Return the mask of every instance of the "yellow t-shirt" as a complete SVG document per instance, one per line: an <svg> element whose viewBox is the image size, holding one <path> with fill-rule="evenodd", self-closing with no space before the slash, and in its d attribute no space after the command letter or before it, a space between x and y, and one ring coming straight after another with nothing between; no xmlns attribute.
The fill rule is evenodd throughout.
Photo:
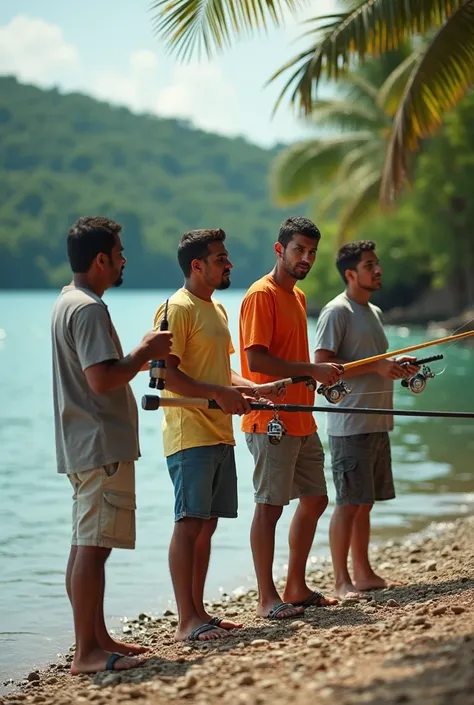
<svg viewBox="0 0 474 705"><path fill-rule="evenodd" d="M231 339L226 311L221 304L215 301L204 301L182 288L170 297L168 308L169 331L173 333L171 354L180 359L179 369L188 376L200 382L229 386L232 382L231 373L230 356L234 351ZM163 434L164 451L166 457L179 451L194 447L216 445L222 443L235 445L233 430L232 416L224 414L218 410L171 408L164 407ZM166 304L162 304L156 313L154 321L155 328L159 328ZM164 389L162 395L172 397L180 396Z"/></svg>

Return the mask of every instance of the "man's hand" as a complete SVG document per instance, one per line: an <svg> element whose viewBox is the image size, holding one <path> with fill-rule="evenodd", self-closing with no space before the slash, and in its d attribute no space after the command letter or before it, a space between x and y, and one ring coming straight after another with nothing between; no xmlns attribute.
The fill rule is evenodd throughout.
<svg viewBox="0 0 474 705"><path fill-rule="evenodd" d="M317 363L311 365L311 369L310 376L324 385L332 385L338 381L343 370L342 366L336 363L323 362L325 363Z"/></svg>
<svg viewBox="0 0 474 705"><path fill-rule="evenodd" d="M389 359L380 360L375 363L375 370L380 376L394 380L402 379L406 378L410 376L407 371L410 368L406 368L400 365L398 361Z"/></svg>
<svg viewBox="0 0 474 705"><path fill-rule="evenodd" d="M157 331L153 330L148 332L142 339L141 347L146 351L148 361L149 360L157 360L166 359L170 353L173 334L169 331Z"/></svg>
<svg viewBox="0 0 474 705"><path fill-rule="evenodd" d="M409 379L419 372L421 366L410 364L405 364L401 366L406 372L405 378ZM395 359L397 363L409 363L417 359L415 358L417 357L404 355L399 357Z"/></svg>
<svg viewBox="0 0 474 705"><path fill-rule="evenodd" d="M251 409L248 399L244 397L242 393L235 387L222 387L217 388L212 397L217 403L224 413L229 414L236 414L240 416L249 413Z"/></svg>

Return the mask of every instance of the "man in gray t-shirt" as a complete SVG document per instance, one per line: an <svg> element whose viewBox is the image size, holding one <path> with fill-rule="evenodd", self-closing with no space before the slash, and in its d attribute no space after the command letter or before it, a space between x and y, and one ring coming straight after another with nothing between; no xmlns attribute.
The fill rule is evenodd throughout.
<svg viewBox="0 0 474 705"><path fill-rule="evenodd" d="M337 414L332 412L328 417L327 426L336 494L336 507L330 523L330 543L335 576L336 595L343 599L357 599L363 596L361 591L386 587L386 580L375 574L370 565L368 555L370 535L370 512L375 501L393 499L395 495L392 472L389 433L393 428L393 416L387 415ZM375 252L375 244L370 241L355 241L342 246L338 251L336 265L346 285L346 290L328 303L322 310L317 323L315 347L315 362L349 362L385 353L388 347L380 309L369 302L372 293L381 288L381 268ZM347 373L348 385L352 391L337 404L341 407L393 408L393 381L414 375L418 368L412 365L403 366L399 363L413 361L412 356L385 360L359 367ZM350 546L353 562L353 578L349 575L347 563Z"/></svg>
<svg viewBox="0 0 474 705"><path fill-rule="evenodd" d="M85 217L78 220L68 233L68 257L74 275L72 284L64 288L57 300L52 315L53 393L57 464L58 472L67 475L73 488L73 528L70 554L66 577L66 588L73 608L76 647L71 669L73 674L112 670L126 670L142 664L141 660L126 655L146 652L146 648L112 639L106 628L103 611L105 576L105 564L112 548L135 548L135 482L134 463L139 457L137 406L128 382L153 359L165 359L169 354L172 335L166 332L149 331L136 349L124 357L119 339L102 296L107 289L121 284L125 260L120 236L121 226L105 218Z"/></svg>

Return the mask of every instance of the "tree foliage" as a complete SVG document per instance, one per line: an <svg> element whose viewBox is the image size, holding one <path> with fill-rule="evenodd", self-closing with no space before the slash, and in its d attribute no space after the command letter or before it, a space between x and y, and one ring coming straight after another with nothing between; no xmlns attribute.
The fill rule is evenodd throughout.
<svg viewBox="0 0 474 705"><path fill-rule="evenodd" d="M110 106L79 94L62 95L56 90L44 90L19 84L14 78L0 78L0 254L2 261L0 288L37 288L60 285L69 279L65 247L67 229L78 216L97 213L119 220L124 226L124 241L128 258L127 285L134 288L174 287L183 279L176 263L177 242L184 231L202 227L223 227L228 235L229 248L235 265L233 284L244 287L273 264L273 245L280 222L290 213L272 206L268 183L268 173L275 151L264 150L240 138L229 139L195 129L182 121L132 114L129 110Z"/></svg>

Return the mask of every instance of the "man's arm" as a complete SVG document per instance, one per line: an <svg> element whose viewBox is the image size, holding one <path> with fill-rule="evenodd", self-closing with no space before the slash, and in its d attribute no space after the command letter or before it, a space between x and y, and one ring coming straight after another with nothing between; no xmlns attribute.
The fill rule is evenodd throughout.
<svg viewBox="0 0 474 705"><path fill-rule="evenodd" d="M271 354L268 349L262 346L252 346L246 350L249 367L252 372L260 372L272 377L281 378L297 376L309 376L318 381L324 384L333 384L340 378L340 369L334 364L315 364L303 362L294 362L283 360Z"/></svg>
<svg viewBox="0 0 474 705"><path fill-rule="evenodd" d="M107 311L98 304L91 304L75 312L71 321L71 334L74 341L78 358L89 386L94 393L103 394L122 387L129 383L141 369L144 364L155 356L166 359L169 353L171 337L171 333L163 333L159 335L153 331L146 334L137 348L124 358L120 358L114 341L111 334L110 321Z"/></svg>
<svg viewBox="0 0 474 705"><path fill-rule="evenodd" d="M200 382L192 378L179 369L180 359L174 355L170 355L167 363L166 388L178 395L185 397L197 397L211 399L215 400L219 405L224 413L243 415L251 410L248 402L236 388Z"/></svg>

